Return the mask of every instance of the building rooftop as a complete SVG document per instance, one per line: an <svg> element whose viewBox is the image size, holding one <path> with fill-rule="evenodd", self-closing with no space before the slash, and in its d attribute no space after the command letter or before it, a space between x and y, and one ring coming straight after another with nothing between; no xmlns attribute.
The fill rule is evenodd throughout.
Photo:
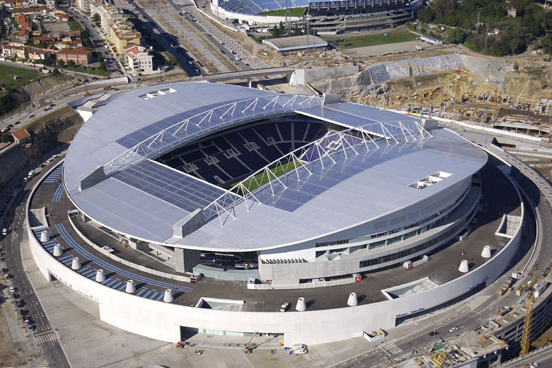
<svg viewBox="0 0 552 368"><path fill-rule="evenodd" d="M13 137L20 141L30 137L30 136L29 132L25 129L21 129L23 130L20 130L12 132Z"/></svg>
<svg viewBox="0 0 552 368"><path fill-rule="evenodd" d="M63 49L57 52L57 54L77 55L87 55L91 54L91 51L83 47L78 47L74 48L71 48Z"/></svg>
<svg viewBox="0 0 552 368"><path fill-rule="evenodd" d="M279 52L295 50L300 50L310 48L327 47L328 43L321 38L317 36L309 35L302 35L300 36L296 36L280 38L275 38L263 40L263 44L266 44L272 47Z"/></svg>

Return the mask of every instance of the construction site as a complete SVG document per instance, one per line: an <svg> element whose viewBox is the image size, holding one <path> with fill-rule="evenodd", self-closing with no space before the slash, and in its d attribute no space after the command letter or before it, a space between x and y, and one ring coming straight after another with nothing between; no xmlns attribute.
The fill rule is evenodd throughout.
<svg viewBox="0 0 552 368"><path fill-rule="evenodd" d="M285 66L308 69L306 81L321 92L339 94L349 101L423 114L456 118L533 135L548 136L552 112L552 66L545 56L529 51L516 57L495 58L473 53L462 46L449 44L423 45L415 33L410 32L406 26L400 26L391 31L369 31L343 36L321 35L330 45L326 51L305 50L294 55L282 55L261 42L263 33L250 38L245 32L240 32L229 22L221 21L199 2L195 8L184 2L139 0L135 3L153 18L163 31L174 36L173 46L176 51L185 50L209 74L268 67ZM411 34L418 40L353 48L341 48L340 40L344 37L351 43L364 37L386 36Z"/></svg>

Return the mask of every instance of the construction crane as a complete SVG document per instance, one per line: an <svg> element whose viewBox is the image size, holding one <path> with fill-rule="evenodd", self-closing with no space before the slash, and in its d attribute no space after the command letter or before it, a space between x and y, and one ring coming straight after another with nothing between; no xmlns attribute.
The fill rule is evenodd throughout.
<svg viewBox="0 0 552 368"><path fill-rule="evenodd" d="M521 338L521 345L520 356L524 356L529 352L530 344L530 332L531 328L533 307L534 299L534 289L537 279L536 273L537 271L536 265L533 269L532 275L531 284L528 289L529 294L526 301L526 308L523 326L523 330Z"/></svg>
<svg viewBox="0 0 552 368"><path fill-rule="evenodd" d="M456 74L456 78L454 95L452 103L454 103L453 116L456 116L459 112L459 108L458 104L462 101L464 96L460 96L460 83L462 73L465 75L478 81L487 88L494 90L494 98L492 116L493 121L497 118L500 106L499 101L498 88L488 83L488 81L483 79L483 78L472 73L467 70L458 67Z"/></svg>
<svg viewBox="0 0 552 368"><path fill-rule="evenodd" d="M531 81L532 80L528 80L527 82L521 91L516 100L513 107L518 108L519 101L522 95L527 87Z"/></svg>
<svg viewBox="0 0 552 368"><path fill-rule="evenodd" d="M494 104L494 108L492 114L492 118L493 122L497 118L499 110L498 93L498 88L495 87L495 93Z"/></svg>

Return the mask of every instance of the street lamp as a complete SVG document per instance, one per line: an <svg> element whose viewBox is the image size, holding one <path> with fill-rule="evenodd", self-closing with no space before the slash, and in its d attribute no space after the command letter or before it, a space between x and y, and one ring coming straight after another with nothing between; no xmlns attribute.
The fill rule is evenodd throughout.
<svg viewBox="0 0 552 368"><path fill-rule="evenodd" d="M435 330L435 319L432 319L433 323L433 347L435 347L435 333L436 335Z"/></svg>

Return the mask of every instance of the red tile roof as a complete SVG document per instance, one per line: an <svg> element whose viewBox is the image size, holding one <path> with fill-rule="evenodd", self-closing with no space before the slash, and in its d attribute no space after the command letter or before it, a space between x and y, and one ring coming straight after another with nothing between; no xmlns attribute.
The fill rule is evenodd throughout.
<svg viewBox="0 0 552 368"><path fill-rule="evenodd" d="M78 55L88 55L92 52L91 51L86 49L83 47L77 47L75 48L63 49L57 52L57 54Z"/></svg>
<svg viewBox="0 0 552 368"><path fill-rule="evenodd" d="M24 130L20 130L13 132L12 133L13 136L20 141L24 140L26 138L30 137L30 135L26 129L22 129Z"/></svg>
<svg viewBox="0 0 552 368"><path fill-rule="evenodd" d="M4 49L12 49L21 50L25 50L25 46L13 45L8 44L3 46Z"/></svg>

